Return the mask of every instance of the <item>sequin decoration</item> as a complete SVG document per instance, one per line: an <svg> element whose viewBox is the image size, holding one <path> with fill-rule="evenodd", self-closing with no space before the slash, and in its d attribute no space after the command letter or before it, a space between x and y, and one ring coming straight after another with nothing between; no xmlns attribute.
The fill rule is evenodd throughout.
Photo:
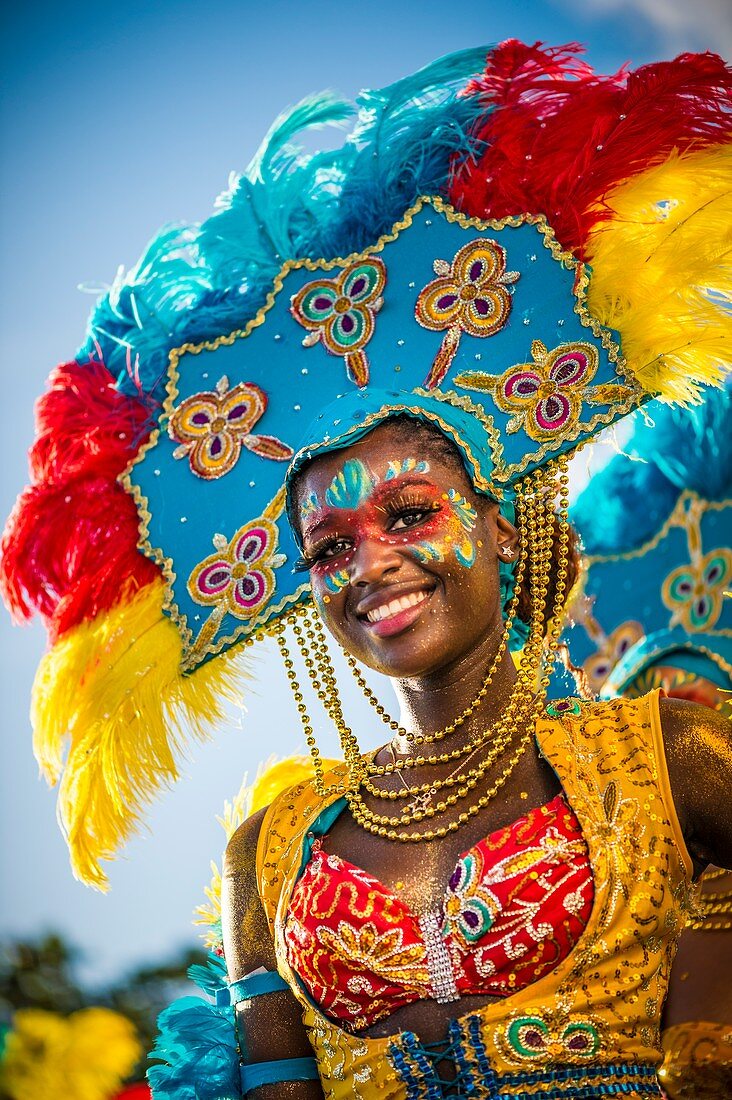
<svg viewBox="0 0 732 1100"><path fill-rule="evenodd" d="M386 282L386 267L379 257L368 257L347 265L335 279L319 278L308 283L292 298L290 310L295 320L308 330L302 342L307 347L320 341L330 354L344 357L349 377L361 388L369 382L369 364L364 349L374 331L374 316L384 303L382 297Z"/></svg>
<svg viewBox="0 0 732 1100"><path fill-rule="evenodd" d="M568 1056L573 1059L592 1058L600 1049L601 1045L599 1032L595 1024L587 1020L576 1020L562 1027L552 1027L546 1018L536 1015L518 1017L511 1022L505 1030L505 1040L519 1061L531 1061L536 1060L556 1062L567 1060Z"/></svg>
<svg viewBox="0 0 732 1100"><path fill-rule="evenodd" d="M243 447L265 458L281 461L289 461L293 454L292 447L272 436L252 433L252 429L265 413L267 406L267 396L261 388L253 383L241 383L230 389L227 377L223 376L218 382L214 391L203 391L184 400L171 414L168 429L171 439L180 444L173 453L176 460L187 456L192 472L198 477L209 480L221 477L235 467Z"/></svg>
<svg viewBox="0 0 732 1100"><path fill-rule="evenodd" d="M732 575L732 552L725 548L718 548L695 558L688 564L674 569L664 581L661 594L663 602L672 612L670 627L680 623L690 632L703 631L714 627L722 611L725 589L729 586Z"/></svg>
<svg viewBox="0 0 732 1100"><path fill-rule="evenodd" d="M568 436L578 423L584 402L609 405L631 398L631 388L618 384L589 385L599 366L599 355L596 347L583 341L559 345L550 352L540 340L534 340L531 346L532 362L512 366L498 376L482 372L465 372L456 376L455 384L468 389L491 394L499 410L511 414L506 427L508 434L522 430L532 439L538 441L560 441Z"/></svg>
<svg viewBox="0 0 732 1100"><path fill-rule="evenodd" d="M285 555L277 553L278 531L274 521L264 516L240 528L229 542L223 535L215 534L212 541L217 551L199 563L191 573L188 580L188 590L194 602L206 606L213 606L213 610L200 632L194 647L196 651L210 643L225 615L230 614L241 620L252 620L266 605L275 590L274 571L287 561Z"/></svg>
<svg viewBox="0 0 732 1100"><path fill-rule="evenodd" d="M506 250L494 240L480 238L461 247L450 264L440 258L434 261L433 268L438 277L426 285L419 294L415 308L415 318L422 327L436 331L445 331L445 335L424 384L425 388L432 389L442 382L455 356L463 333L478 337L488 337L502 329L508 320L512 303L507 285L516 282L520 273L506 270Z"/></svg>
<svg viewBox="0 0 732 1100"><path fill-rule="evenodd" d="M601 641L597 650L586 659L582 666L593 693L598 694L607 679L617 664L625 654L645 633L643 626L638 622L630 620L622 623Z"/></svg>
<svg viewBox="0 0 732 1100"><path fill-rule="evenodd" d="M575 817L561 795L546 805L532 810L506 828L495 831L460 857L445 889L441 904L419 914L413 913L397 893L348 860L324 852L320 840L315 841L312 858L293 891L284 932L289 962L312 997L331 1017L347 1021L357 1031L418 999L433 998L443 1004L473 993L507 995L547 974L570 952L585 927L592 907L593 887L587 852Z"/></svg>

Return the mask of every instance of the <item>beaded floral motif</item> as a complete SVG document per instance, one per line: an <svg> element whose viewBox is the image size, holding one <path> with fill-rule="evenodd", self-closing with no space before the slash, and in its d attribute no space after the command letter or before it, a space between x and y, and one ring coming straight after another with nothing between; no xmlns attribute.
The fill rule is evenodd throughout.
<svg viewBox="0 0 732 1100"><path fill-rule="evenodd" d="M599 353L594 345L581 341L560 345L550 351L540 340L534 340L531 346L532 362L512 366L498 376L482 372L465 372L456 376L455 384L471 390L490 393L499 409L510 414L506 429L509 434L523 429L531 439L538 441L560 440L569 434L579 421L584 401L594 404L611 404L631 397L631 389L618 383L589 386L599 366Z"/></svg>
<svg viewBox="0 0 732 1100"><path fill-rule="evenodd" d="M480 842L461 857L446 888L441 905L418 916L395 893L365 871L334 855L326 855L316 840L313 856L292 894L284 933L289 962L323 1010L359 1029L416 1000L430 997L444 1003L469 993L509 994L548 973L579 939L591 911L593 886L585 847L576 819L561 796Z"/></svg>
<svg viewBox="0 0 732 1100"><path fill-rule="evenodd" d="M601 1047L600 1035L596 1025L586 1019L576 1020L561 1026L554 1025L545 1017L536 1014L516 1017L504 1030L498 1041L499 1045L510 1048L516 1062L528 1062L536 1060L559 1062L590 1058L597 1054Z"/></svg>
<svg viewBox="0 0 732 1100"><path fill-rule="evenodd" d="M217 551L199 563L191 573L188 580L188 590L195 603L214 608L195 642L195 649L210 643L226 613L240 620L252 620L267 604L275 589L274 571L287 561L285 555L277 552L279 530L271 519L264 516L239 528L231 540L220 534L215 534L212 541Z"/></svg>
<svg viewBox="0 0 732 1100"><path fill-rule="evenodd" d="M181 445L174 451L174 458L188 457L191 470L196 476L209 480L219 478L235 467L243 447L263 457L280 461L288 461L294 453L291 447L273 436L252 434L252 429L267 409L267 396L261 388L253 383L242 383L230 389L227 377L223 376L216 385L215 391L203 391L184 400L171 414L168 429L170 437Z"/></svg>
<svg viewBox="0 0 732 1100"><path fill-rule="evenodd" d="M303 340L304 346L311 346L320 341L330 354L344 357L349 377L361 388L369 381L369 365L364 349L374 331L374 316L383 304L382 296L386 283L386 267L380 258L371 256L351 263L334 279L322 277L307 283L292 299L290 310L294 318L308 331Z"/></svg>
<svg viewBox="0 0 732 1100"><path fill-rule="evenodd" d="M586 659L583 666L589 684L594 694L598 693L615 667L625 654L645 633L643 626L638 622L630 620L622 623L603 639L597 650Z"/></svg>
<svg viewBox="0 0 732 1100"><path fill-rule="evenodd" d="M568 715L577 715L581 713L581 705L578 699L574 698L565 698L567 699L556 700L546 705L546 713L553 717L558 718Z"/></svg>
<svg viewBox="0 0 732 1100"><path fill-rule="evenodd" d="M447 331L424 384L425 388L432 389L442 382L455 356L463 333L478 337L488 337L502 329L508 321L512 303L508 285L519 279L519 272L506 270L506 250L495 241L481 238L460 247L450 264L440 259L435 260L433 266L437 277L425 286L420 293L415 308L416 321L425 328L435 331Z"/></svg>
<svg viewBox="0 0 732 1100"><path fill-rule="evenodd" d="M670 627L680 623L690 632L702 631L714 627L722 611L725 591L732 577L732 552L725 548L718 548L702 556L697 557L688 564L676 568L668 575L663 584L661 593L664 604L672 611Z"/></svg>

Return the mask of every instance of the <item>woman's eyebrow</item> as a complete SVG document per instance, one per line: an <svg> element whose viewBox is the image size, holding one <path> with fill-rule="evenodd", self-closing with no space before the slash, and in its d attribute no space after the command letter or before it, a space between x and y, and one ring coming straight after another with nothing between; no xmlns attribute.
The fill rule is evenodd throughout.
<svg viewBox="0 0 732 1100"><path fill-rule="evenodd" d="M312 539L315 533L329 525L333 518L331 514L327 513L324 517L302 531L302 536L303 540L308 539Z"/></svg>

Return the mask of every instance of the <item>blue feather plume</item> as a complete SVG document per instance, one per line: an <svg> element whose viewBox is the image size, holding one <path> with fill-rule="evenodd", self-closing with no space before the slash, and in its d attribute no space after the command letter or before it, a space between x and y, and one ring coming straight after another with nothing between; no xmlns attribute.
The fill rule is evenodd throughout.
<svg viewBox="0 0 732 1100"><path fill-rule="evenodd" d="M570 520L581 534L586 552L592 556L633 550L647 542L661 527L672 511L681 492L689 488L709 500L722 500L732 497L732 431L729 424L732 411L732 388L706 390L706 399L699 405L683 409L656 402L646 405L644 414L636 414L634 431L625 446L625 453L615 457L591 479L570 510Z"/></svg>
<svg viewBox="0 0 732 1100"><path fill-rule="evenodd" d="M160 396L170 349L184 343L203 341L244 326L259 310L284 259L343 256L364 249L400 219L407 207L423 194L446 194L454 155L471 156L473 124L486 111L477 98L460 95L463 85L484 67L488 46L454 53L381 90L361 93L354 106L326 92L305 100L277 120L244 175L233 177L229 190L219 198L215 212L199 226L167 226L156 236L139 262L128 272L121 272L109 292L95 305L79 360L100 354L124 393ZM339 149L309 155L296 141L297 135L326 126L342 127L357 109L356 125Z"/></svg>
<svg viewBox="0 0 732 1100"><path fill-rule="evenodd" d="M149 1059L161 1061L150 1066L147 1074L154 1100L241 1100L240 1073L233 1008L220 1008L198 997L184 997L172 1003L158 1018L159 1033ZM188 974L211 996L227 985L223 961L212 954L206 966L192 966Z"/></svg>

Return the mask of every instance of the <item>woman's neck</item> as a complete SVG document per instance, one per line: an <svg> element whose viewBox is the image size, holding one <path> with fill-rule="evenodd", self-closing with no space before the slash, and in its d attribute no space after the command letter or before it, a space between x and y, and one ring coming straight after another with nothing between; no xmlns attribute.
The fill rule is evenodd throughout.
<svg viewBox="0 0 732 1100"><path fill-rule="evenodd" d="M475 699L483 686L487 672L495 657L498 641L496 637L491 636L454 665L428 676L393 682L400 706L400 726L418 735L430 735L454 722ZM499 719L506 707L516 680L516 667L507 649L502 655L485 695L473 713L441 742L444 748L455 748L467 743ZM393 745L401 755L414 755L414 746L407 738L396 737Z"/></svg>

